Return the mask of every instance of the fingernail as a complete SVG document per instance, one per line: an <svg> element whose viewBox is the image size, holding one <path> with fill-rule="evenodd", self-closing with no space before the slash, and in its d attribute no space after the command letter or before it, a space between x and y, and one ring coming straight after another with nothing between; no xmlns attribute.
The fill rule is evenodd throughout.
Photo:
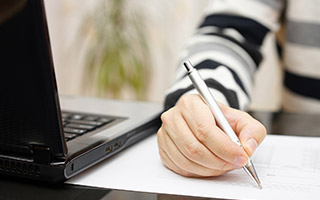
<svg viewBox="0 0 320 200"><path fill-rule="evenodd" d="M246 163L247 162L245 157L241 156L240 156L235 159L235 163L237 167L241 167L245 165Z"/></svg>
<svg viewBox="0 0 320 200"><path fill-rule="evenodd" d="M247 149L249 150L252 155L256 149L258 145L257 141L254 139L252 138L248 140L246 144Z"/></svg>

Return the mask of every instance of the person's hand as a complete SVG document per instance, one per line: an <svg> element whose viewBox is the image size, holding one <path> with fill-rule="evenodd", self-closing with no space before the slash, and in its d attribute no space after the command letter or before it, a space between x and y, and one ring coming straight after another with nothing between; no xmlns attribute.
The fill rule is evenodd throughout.
<svg viewBox="0 0 320 200"><path fill-rule="evenodd" d="M183 95L175 106L161 115L162 125L157 133L159 152L164 165L173 171L184 176L191 177L199 177L218 176L236 168L240 168L246 164L248 160L248 155L251 156L257 147L263 140L266 135L266 131L263 125L245 112L231 108L220 103L219 106L243 145L244 149L240 147L229 138L216 124L215 119L210 109L202 100L199 95Z"/></svg>

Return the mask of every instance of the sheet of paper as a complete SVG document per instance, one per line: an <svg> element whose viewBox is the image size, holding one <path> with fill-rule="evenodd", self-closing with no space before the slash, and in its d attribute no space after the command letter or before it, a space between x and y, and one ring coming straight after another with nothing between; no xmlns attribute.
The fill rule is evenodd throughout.
<svg viewBox="0 0 320 200"><path fill-rule="evenodd" d="M135 191L194 196L217 198L234 199L320 199L320 138L308 137L280 136L268 135L253 157L253 161L260 179L264 188L260 191L255 184L242 169L233 171L218 177L201 179L197 178L188 178L178 175L164 167L158 154L156 135L153 135L126 150L68 181L67 183L106 188Z"/></svg>

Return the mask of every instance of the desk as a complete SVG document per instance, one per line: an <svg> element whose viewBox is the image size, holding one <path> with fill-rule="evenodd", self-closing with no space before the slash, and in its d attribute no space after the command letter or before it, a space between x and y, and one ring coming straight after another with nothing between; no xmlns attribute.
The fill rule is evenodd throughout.
<svg viewBox="0 0 320 200"><path fill-rule="evenodd" d="M157 194L123 191L79 186L65 184L59 185L48 185L11 178L1 177L0 184L0 199L68 199L75 199L79 200L86 199L100 200L123 199L150 199L169 200L173 199L202 200L208 198L199 198L193 197ZM260 121L266 126L268 133L279 134L301 135L306 136L320 136L320 115L314 115L296 114L288 113L279 113L257 112L253 112L250 114Z"/></svg>

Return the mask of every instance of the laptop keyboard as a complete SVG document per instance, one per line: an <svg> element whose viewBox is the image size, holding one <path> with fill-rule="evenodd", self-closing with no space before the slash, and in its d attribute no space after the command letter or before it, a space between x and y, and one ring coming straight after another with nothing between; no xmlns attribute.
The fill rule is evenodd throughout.
<svg viewBox="0 0 320 200"><path fill-rule="evenodd" d="M84 134L91 132L114 121L116 118L111 117L107 116L102 116L86 114L82 114L69 112L62 112L62 119L64 128L64 132L66 140L69 141Z"/></svg>

